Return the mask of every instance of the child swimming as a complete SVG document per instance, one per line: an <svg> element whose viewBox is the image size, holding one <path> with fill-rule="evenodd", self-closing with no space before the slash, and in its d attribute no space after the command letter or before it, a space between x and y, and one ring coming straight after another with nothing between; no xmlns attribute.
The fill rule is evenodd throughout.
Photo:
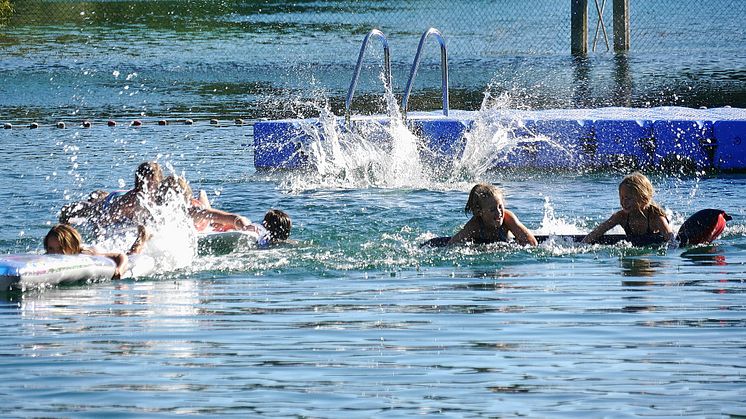
<svg viewBox="0 0 746 419"><path fill-rule="evenodd" d="M83 247L81 234L73 227L65 224L57 224L51 228L45 237L43 243L46 254L53 254L76 255L81 254L105 256L113 260L116 264L113 278L117 279L127 270L128 260L127 254L133 254L140 253L144 244L149 238L148 234L144 227L138 226L138 236L126 255L120 252L103 253L87 248Z"/></svg>
<svg viewBox="0 0 746 419"><path fill-rule="evenodd" d="M508 241L511 233L514 237L516 242L522 245L537 245L537 241L530 231L524 226L515 214L505 208L503 194L501 190L493 185L485 183L476 184L471 190L465 208L465 212L473 214L471 218L458 233L449 240L448 245L467 242L481 244Z"/></svg>
<svg viewBox="0 0 746 419"><path fill-rule="evenodd" d="M269 234L269 243L271 244L285 242L289 242L289 238L292 227L292 222L290 216L284 211L276 209L270 209L264 216L262 224Z"/></svg>
<svg viewBox="0 0 746 419"><path fill-rule="evenodd" d="M172 193L183 197L189 215L194 223L195 229L199 232L223 232L235 230L253 232L259 236L260 245L274 244L288 241L292 225L289 215L283 211L275 209L269 210L265 215L262 224L252 223L247 217L237 214L212 208L205 196L202 192L199 198L194 198L192 189L185 178L178 176L168 176L160 184L157 202L162 205Z"/></svg>
<svg viewBox="0 0 746 419"><path fill-rule="evenodd" d="M593 243L609 230L618 225L624 229L627 241L636 246L642 246L654 244L660 244L673 240L673 234L663 209L653 201L654 189L648 178L639 172L634 172L623 179L619 186L619 198L622 209L616 212L608 219L599 225L583 239L583 243Z"/></svg>

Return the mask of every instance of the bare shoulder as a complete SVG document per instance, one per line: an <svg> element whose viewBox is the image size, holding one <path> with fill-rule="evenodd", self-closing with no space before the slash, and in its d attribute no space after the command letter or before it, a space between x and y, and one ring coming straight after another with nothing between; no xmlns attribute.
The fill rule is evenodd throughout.
<svg viewBox="0 0 746 419"><path fill-rule="evenodd" d="M450 239L449 243L453 244L468 241L473 239L477 236L478 232L478 224L474 216Z"/></svg>
<svg viewBox="0 0 746 419"><path fill-rule="evenodd" d="M504 221L502 222L513 223L520 222L520 221L516 215L512 211L505 209L504 212Z"/></svg>
<svg viewBox="0 0 746 419"><path fill-rule="evenodd" d="M609 217L608 221L614 222L616 224L620 224L624 219L625 221L628 215L624 210L618 210Z"/></svg>

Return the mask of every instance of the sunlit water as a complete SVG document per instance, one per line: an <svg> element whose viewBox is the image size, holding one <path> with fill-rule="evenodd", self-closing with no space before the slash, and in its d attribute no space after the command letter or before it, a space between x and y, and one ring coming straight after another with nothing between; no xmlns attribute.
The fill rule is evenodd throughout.
<svg viewBox="0 0 746 419"><path fill-rule="evenodd" d="M746 242L743 201L745 176L650 176L676 229L688 214L705 207L725 208L735 218L715 245L684 250L577 246L553 243L533 249L504 245L422 250L418 245L427 238L454 233L467 219L463 210L469 188L477 181L494 181L506 190L507 204L532 231L544 233L584 233L618 209L617 186L622 174L525 173L486 171L488 158L507 145L506 128L486 125L476 130L465 157L434 168L417 152L416 138L394 120L385 130L396 142L387 145L322 124L327 142L308 145L315 164L306 172L258 173L253 169L252 127L177 126L107 127L0 131L6 155L0 170L0 198L4 202L0 227L0 252L39 252L42 238L64 203L83 197L91 190L130 187L137 163L154 158L208 193L215 206L259 220L269 207L282 208L293 217L295 245L259 250L247 245L225 255L195 254L186 230L166 225L147 251L173 256L150 277L0 294L0 347L4 379L0 387L0 415L101 417L112 414L149 417L194 414L249 416L348 417L436 415L459 416L698 416L746 416L744 377Z"/></svg>
<svg viewBox="0 0 746 419"><path fill-rule="evenodd" d="M347 10L310 3L277 5L279 13L260 13L252 2L236 6L211 4L199 9L177 7L162 17L112 13L113 21L71 17L11 23L0 36L0 122L13 122L13 130L0 130L4 161L0 168L0 253L36 252L61 206L96 189L130 188L138 163L154 159L207 192L214 205L259 220L268 208L283 208L293 217L295 245L261 250L245 245L228 254L197 252L195 232L170 208L157 210L160 221L146 250L159 264L154 275L143 278L0 293L1 416L46 417L164 416L397 417L428 416L467 417L746 417L745 362L746 231L743 175L650 175L675 229L698 208L723 208L735 218L715 245L683 250L580 246L554 242L532 249L501 245L422 250L418 244L431 237L452 234L468 220L463 210L470 187L480 180L504 187L508 205L534 233L584 233L618 209L617 186L623 173L553 173L489 170L512 145L510 127L494 122L490 109L675 105L744 107L744 48L722 48L723 36L702 37L723 23L714 16L693 16L698 26L679 35L687 50L632 51L626 55L598 54L582 60L568 55L502 55L491 51L495 22L465 22L431 5L355 3L360 21L379 22L379 13L407 9L401 22L383 23L393 49L394 94L400 97L420 33L430 24L443 30L449 45L452 108L483 109L460 157L445 161L421 152L416 139L399 121L394 100L380 98L380 51L369 49L353 110L360 113L392 111L391 121L352 132L338 129L332 110L339 114L365 28L326 23L347 21ZM232 118L318 117L322 125L304 127L311 138L325 138L305 146L312 165L306 172L258 173L253 169L252 126L232 126ZM438 107L440 99L437 48L427 48L409 110ZM544 31L520 33L517 50L540 44ZM107 249L127 245L128 237L94 243ZM203 16L193 30L175 23ZM135 117L146 121L142 128L125 127ZM95 3L118 11L127 3ZM57 120L67 121L67 130L50 128ZM94 120L92 129L76 127L84 119ZM102 125L109 118L119 121L117 128ZM154 125L159 118L170 119L170 126ZM179 125L184 118L194 118L194 126ZM221 127L206 122L220 117Z"/></svg>

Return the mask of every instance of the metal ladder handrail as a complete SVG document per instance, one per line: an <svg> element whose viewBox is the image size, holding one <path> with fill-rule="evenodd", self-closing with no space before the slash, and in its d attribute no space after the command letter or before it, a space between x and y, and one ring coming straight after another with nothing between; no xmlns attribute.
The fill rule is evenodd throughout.
<svg viewBox="0 0 746 419"><path fill-rule="evenodd" d="M390 53L388 42L385 35L379 29L372 29L365 37L361 46L355 70L347 95L345 103L345 121L347 126L349 126L350 120L350 110L355 89L357 84L361 69L365 51L371 36L375 35L381 40L384 52L384 86L387 91L391 89L392 83Z"/></svg>
<svg viewBox="0 0 746 419"><path fill-rule="evenodd" d="M429 28L422 36L419 43L410 74L402 100L401 109L404 120L406 120L408 101L411 91L413 83L419 64L422 50L425 40L431 35L435 36L440 45L441 55L442 88L443 114L447 117L449 111L448 88L448 77L447 50L445 41L440 32L434 28Z"/></svg>

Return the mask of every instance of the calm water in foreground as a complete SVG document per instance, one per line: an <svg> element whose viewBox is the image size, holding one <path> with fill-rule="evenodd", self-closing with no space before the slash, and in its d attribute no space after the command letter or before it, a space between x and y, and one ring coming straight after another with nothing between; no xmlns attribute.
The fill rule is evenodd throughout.
<svg viewBox="0 0 746 419"><path fill-rule="evenodd" d="M735 217L716 245L685 250L547 245L534 249L499 246L452 249L420 249L417 244L434 235L451 234L467 220L462 211L469 187L481 179L501 184L506 190L509 205L534 232L584 232L618 208L616 187L620 174L526 174L463 172L424 177L419 172L377 172L374 164L357 173L331 165L309 173L264 174L253 171L251 128L198 126L105 127L0 131L6 154L0 173L0 252L39 251L41 239L63 204L97 188L114 189L130 186L138 162L155 158L208 192L215 205L259 219L268 207L285 208L293 218L297 245L260 251L246 246L226 255L194 255L168 233L148 251L180 254L182 267L161 270L151 277L0 294L0 352L3 380L0 384L0 416L131 416L156 417L190 414L222 416L342 417L481 416L743 417L746 413L746 345L746 225L743 204L746 176L653 176L658 199L669 211L676 228L688 214L705 207L723 207ZM418 168L417 160L389 162L380 166Z"/></svg>

